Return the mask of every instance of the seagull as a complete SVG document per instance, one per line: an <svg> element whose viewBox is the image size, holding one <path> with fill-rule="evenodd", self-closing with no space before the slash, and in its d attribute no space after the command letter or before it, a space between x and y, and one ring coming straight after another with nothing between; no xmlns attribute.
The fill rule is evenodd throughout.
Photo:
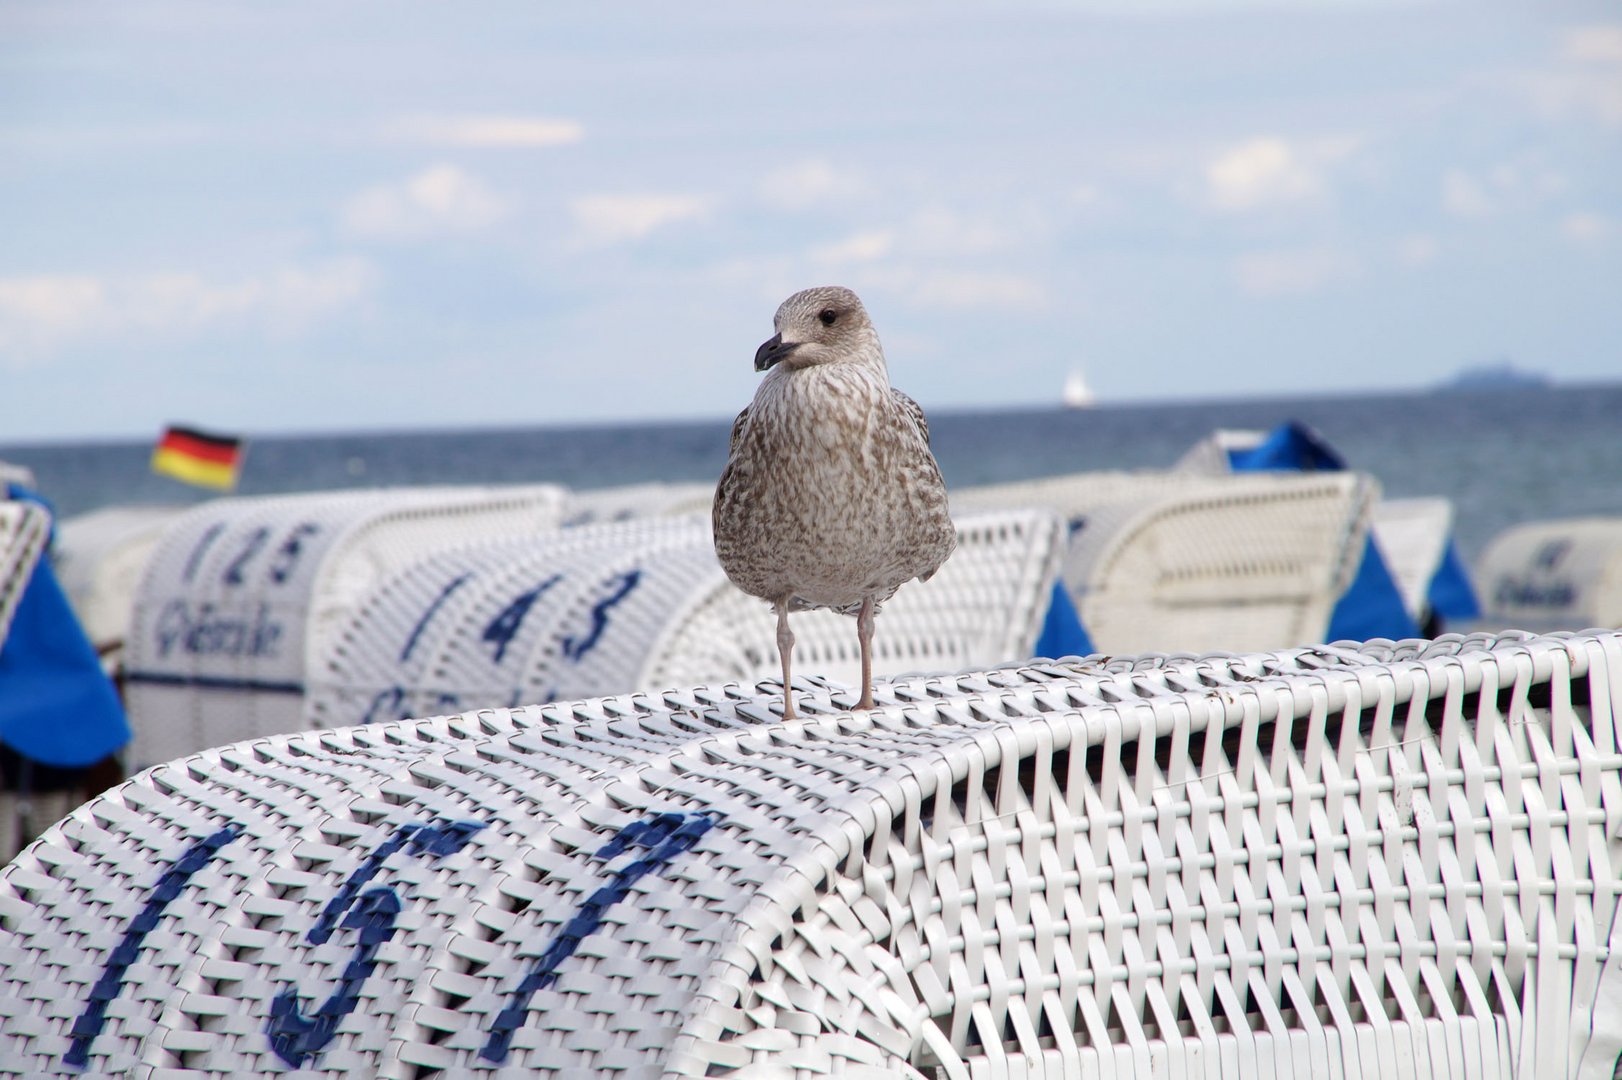
<svg viewBox="0 0 1622 1080"><path fill-rule="evenodd" d="M739 414L732 428L728 460L718 482L712 513L715 549L728 578L746 593L767 600L775 611L784 693L783 719L795 718L790 678L794 638L788 623L789 611L828 608L857 618L863 688L856 709L872 709L872 634L879 607L908 580L928 580L954 551L956 542L945 485L930 449L927 422L917 402L891 386L880 340L858 296L848 288L828 286L799 291L781 304L774 317L775 334L755 352L755 370L765 374L750 405Z"/></svg>

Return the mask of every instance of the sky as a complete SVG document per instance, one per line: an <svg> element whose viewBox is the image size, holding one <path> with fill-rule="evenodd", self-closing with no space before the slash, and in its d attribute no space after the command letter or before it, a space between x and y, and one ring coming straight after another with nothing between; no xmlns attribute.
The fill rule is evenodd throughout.
<svg viewBox="0 0 1622 1080"><path fill-rule="evenodd" d="M886 348L892 380L930 410L1055 405L1068 372L1081 370L1102 403L1373 392L1430 387L1468 366L1507 361L1565 382L1622 380L1622 12L1612 0L1294 0L1113 0L690 5L182 0L3 0L0 4L0 443L142 437L173 421L229 433L405 430L730 417L754 392L753 355L783 297L812 284L846 284L862 295Z"/></svg>

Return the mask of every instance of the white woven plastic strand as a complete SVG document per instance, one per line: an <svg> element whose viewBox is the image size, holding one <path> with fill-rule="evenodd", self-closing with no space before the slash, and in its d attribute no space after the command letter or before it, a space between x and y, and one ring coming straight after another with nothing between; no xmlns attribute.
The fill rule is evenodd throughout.
<svg viewBox="0 0 1622 1080"><path fill-rule="evenodd" d="M307 726L328 727L483 707L599 696L644 687L763 679L778 670L774 621L767 606L730 585L714 555L707 515L580 525L511 542L470 546L424 559L380 584L355 611L309 679ZM1031 653L1050 603L1062 545L1061 525L1046 512L1014 511L966 516L959 521L959 550L929 582L909 584L885 606L875 634L875 670L880 676L981 666ZM850 685L860 676L854 620L826 612L808 612L793 618L801 670Z"/></svg>
<svg viewBox="0 0 1622 1080"><path fill-rule="evenodd" d="M50 531L50 516L43 508L28 502L0 500L0 643L5 640L16 608L32 577L35 566L46 549Z"/></svg>
<svg viewBox="0 0 1622 1080"><path fill-rule="evenodd" d="M148 561L135 604L126 652L127 700L133 734L130 757L137 767L252 736L300 730L304 722L304 682L312 657L325 657L333 631L377 581L435 551L495 535L519 536L555 526L562 499L560 488L539 485L483 488L401 488L209 501L182 516L167 529Z"/></svg>
<svg viewBox="0 0 1622 1080"><path fill-rule="evenodd" d="M1035 506L1055 509L1069 524L1069 543L1062 573L1096 648L1112 652L1227 649L1243 651L1287 647L1323 640L1335 604L1356 575L1379 486L1371 477L1351 472L1209 476L1188 473L1100 472L957 491L952 495L955 508Z"/></svg>
<svg viewBox="0 0 1622 1080"><path fill-rule="evenodd" d="M1095 665L1050 663L881 684L871 714L848 714L828 691L806 690L801 721L775 721L770 696L728 685L269 738L158 767L75 812L0 873L0 1076L64 1073L234 1076L299 1067L302 1076L920 1076L987 1077L1266 1076L1608 1076L1622 1039L1615 933L1622 851L1622 633L1339 646L1246 656L1117 658Z"/></svg>

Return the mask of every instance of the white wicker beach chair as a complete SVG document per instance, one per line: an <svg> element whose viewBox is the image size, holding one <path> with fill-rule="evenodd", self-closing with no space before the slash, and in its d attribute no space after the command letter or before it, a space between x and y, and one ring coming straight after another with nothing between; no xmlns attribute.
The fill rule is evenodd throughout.
<svg viewBox="0 0 1622 1080"><path fill-rule="evenodd" d="M700 483L649 483L643 484L569 492L562 515L562 523L567 526L629 520L636 518L659 516L679 516L708 511L714 496L715 485Z"/></svg>
<svg viewBox="0 0 1622 1080"><path fill-rule="evenodd" d="M555 527L562 500L560 487L538 485L504 487L406 488L215 500L188 512L169 527L148 562L135 603L126 652L127 700L134 739L129 755L137 768L199 749L260 735L298 730L303 726L305 674L326 653L333 628L342 624L375 583L433 551L496 535L521 535Z"/></svg>
<svg viewBox="0 0 1622 1080"><path fill-rule="evenodd" d="M1484 609L1483 621L1487 626L1516 626L1538 631L1622 626L1622 517L1595 517L1531 523L1510 528L1494 537L1480 558L1477 575Z"/></svg>
<svg viewBox="0 0 1622 1080"><path fill-rule="evenodd" d="M49 544L51 521L49 513L43 508L33 503L0 499L0 643L4 642L17 606L32 577L34 569Z"/></svg>
<svg viewBox="0 0 1622 1080"><path fill-rule="evenodd" d="M266 738L158 767L72 814L0 872L0 1074L197 1075L620 1077L898 1076L1001 1077L1610 1077L1622 1048L1618 811L1622 804L1622 633L1559 638L1502 637L1300 650L1248 657L1144 657L1093 667L1049 664L880 685L871 714L849 714L825 691L804 695L805 718L783 724L762 695L729 686Z"/></svg>
<svg viewBox="0 0 1622 1080"><path fill-rule="evenodd" d="M186 510L178 506L123 506L97 510L59 522L53 560L58 578L90 641L104 657L117 661L129 631L136 597L147 563L167 528Z"/></svg>
<svg viewBox="0 0 1622 1080"><path fill-rule="evenodd" d="M597 696L645 687L763 679L778 670L774 620L767 606L730 585L714 555L707 516L680 518L640 518L614 524L575 527L514 542L465 548L426 559L379 585L355 612L309 680L307 725L322 728L480 707ZM1028 656L1037 640L1056 577L1063 529L1051 513L1020 511L969 516L959 521L959 549L930 582L908 584L886 606L875 631L875 670L880 676L918 670L954 670ZM796 655L802 670L849 684L859 678L859 655L852 620L826 611L795 615Z"/></svg>
<svg viewBox="0 0 1622 1080"><path fill-rule="evenodd" d="M1041 632L1064 552L1065 527L1050 511L1025 509L956 514L958 549L928 582L910 582L885 604L876 624L872 668L879 678L919 672L939 673L988 666L1030 656ZM718 576L693 598L649 658L637 686L675 686L730 681L748 684L773 678L780 669L775 643L775 617L767 603L746 595ZM829 611L811 611L792 616L796 667L841 685L856 687L860 679L860 651L852 619Z"/></svg>
<svg viewBox="0 0 1622 1080"><path fill-rule="evenodd" d="M1452 503L1444 498L1382 500L1374 506L1372 537L1352 588L1332 616L1330 636L1402 636L1425 631L1421 636L1433 636L1440 628L1474 624L1481 615L1475 592L1451 534L1453 518ZM1172 467L1175 472L1208 475L1276 471L1343 471L1349 466L1317 432L1292 420L1270 431L1219 429L1195 445Z"/></svg>
<svg viewBox="0 0 1622 1080"><path fill-rule="evenodd" d="M677 519L642 518L553 530L520 539L466 546L427 557L380 581L334 636L332 647L310 674L305 726L331 727L535 701L600 695L635 688L646 655L691 591L720 575L705 519L690 517Z"/></svg>
<svg viewBox="0 0 1622 1080"><path fill-rule="evenodd" d="M1094 646L1108 652L1229 649L1236 651L1286 647L1324 640L1333 606L1351 583L1362 555L1378 484L1360 473L1205 475L1170 473L1092 473L954 492L955 507L1041 506L1054 508L1068 520L1071 534L1062 574Z"/></svg>

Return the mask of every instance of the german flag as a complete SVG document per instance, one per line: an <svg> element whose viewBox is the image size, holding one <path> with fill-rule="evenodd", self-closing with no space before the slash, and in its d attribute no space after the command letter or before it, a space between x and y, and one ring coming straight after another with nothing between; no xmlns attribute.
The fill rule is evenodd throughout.
<svg viewBox="0 0 1622 1080"><path fill-rule="evenodd" d="M209 434L192 428L171 425L165 429L154 450L150 465L154 472L169 475L191 484L223 490L230 490L235 487L243 453L242 439Z"/></svg>

